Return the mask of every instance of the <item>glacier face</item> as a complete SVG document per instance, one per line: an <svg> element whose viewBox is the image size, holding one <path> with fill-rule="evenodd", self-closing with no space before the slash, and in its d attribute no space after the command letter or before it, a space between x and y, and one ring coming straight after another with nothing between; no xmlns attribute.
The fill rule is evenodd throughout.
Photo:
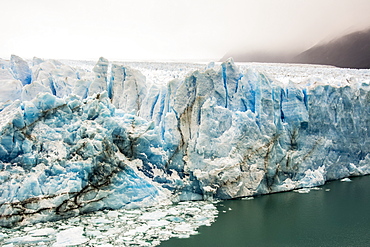
<svg viewBox="0 0 370 247"><path fill-rule="evenodd" d="M119 152L119 148L124 152L129 152L133 145L130 139L129 127L134 127L131 118L114 118L114 111L106 92L83 101L73 95L62 100L50 94L39 94L34 100L24 102L16 101L2 111L0 156L1 162L1 183L2 187L0 203L1 223L4 225L26 219L32 222L44 219L64 217L105 208L138 207L140 203L151 206L161 192L148 181L138 176L132 168L124 160L125 156Z"/></svg>
<svg viewBox="0 0 370 247"><path fill-rule="evenodd" d="M25 83L17 77L10 66L3 66L4 74L0 87L7 84L18 85L8 93L14 94L13 102L6 94L1 95L0 128L0 179L3 190L0 194L0 224L6 226L58 219L106 208L131 208L181 200L228 199L291 190L296 188L318 186L328 180L370 173L369 113L370 89L368 82L354 79L331 83L310 79L304 83L280 82L264 73L239 67L229 60L218 66L213 65L188 73L185 77L175 76L169 81L153 83L138 70L119 63L109 64L108 60L101 57L92 70L69 66L54 60L33 59L31 82ZM21 59L14 59L12 67L25 67ZM6 71L15 76L10 79Z"/></svg>

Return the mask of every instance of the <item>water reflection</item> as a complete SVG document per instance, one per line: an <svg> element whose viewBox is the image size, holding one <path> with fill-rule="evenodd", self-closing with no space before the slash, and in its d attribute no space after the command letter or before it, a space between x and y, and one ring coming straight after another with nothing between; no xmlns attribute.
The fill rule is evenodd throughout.
<svg viewBox="0 0 370 247"><path fill-rule="evenodd" d="M200 246L204 247L211 246L369 246L370 236L370 176L353 178L351 182L332 181L317 190L312 190L308 193L298 193L294 192L280 193L258 197L253 200L241 200L225 201L219 204L220 215L215 223L209 228L200 228L200 234L186 239L172 239L161 244L161 246Z"/></svg>

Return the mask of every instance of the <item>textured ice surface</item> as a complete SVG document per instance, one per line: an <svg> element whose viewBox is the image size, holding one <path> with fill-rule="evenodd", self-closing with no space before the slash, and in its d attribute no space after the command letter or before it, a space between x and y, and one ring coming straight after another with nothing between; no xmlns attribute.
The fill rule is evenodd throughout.
<svg viewBox="0 0 370 247"><path fill-rule="evenodd" d="M12 55L10 61L10 68L14 76L14 78L21 81L23 85L30 84L32 80L32 74L30 69L26 61L19 57L15 55Z"/></svg>
<svg viewBox="0 0 370 247"><path fill-rule="evenodd" d="M22 87L22 83L18 80L11 79L11 80L7 79L3 80L0 79L0 105L3 103L9 103L17 99L21 99Z"/></svg>
<svg viewBox="0 0 370 247"><path fill-rule="evenodd" d="M1 95L0 116L0 182L3 189L0 193L0 223L5 226L22 225L34 222L55 220L101 209L136 208L174 201L225 199L251 196L320 185L329 180L370 173L369 138L370 70L351 70L312 66L244 64L235 65L231 59L221 64L186 64L132 63L132 67L122 62L111 64L102 57L96 64L68 61L64 64L58 61L37 59L32 60L32 81L24 86L13 72L14 78L2 80L15 88ZM168 222L158 219L150 224L164 227ZM188 229L186 223L177 229ZM25 67L18 58L17 66ZM143 220L154 216L146 213ZM11 68L4 62L3 70ZM14 99L8 98L13 93Z"/></svg>
<svg viewBox="0 0 370 247"><path fill-rule="evenodd" d="M17 228L19 229L8 229L0 228L0 245L13 244L16 246L32 246L30 244L48 246L103 246L157 246L161 242L173 237L183 238L192 235L197 234L197 228L201 226L208 226L215 221L217 214L217 209L212 203L204 202L184 202L174 205L144 208L140 210L124 209L113 211L106 210L55 222L39 223L32 226Z"/></svg>
<svg viewBox="0 0 370 247"><path fill-rule="evenodd" d="M42 220L56 219L105 208L137 207L141 205L151 205L160 198L161 193L158 188L144 178L138 176L134 170L141 161L134 162L129 160L137 154L132 151L132 139L128 130L135 127L134 116L115 118L114 111L106 92L86 100L81 100L73 96L63 99L58 98L50 94L39 94L34 100L24 102L16 101L1 111L0 126L1 134L0 138L1 180L2 189L0 193L0 201L1 223L5 225L20 221L24 223ZM134 168L129 167L132 163Z"/></svg>

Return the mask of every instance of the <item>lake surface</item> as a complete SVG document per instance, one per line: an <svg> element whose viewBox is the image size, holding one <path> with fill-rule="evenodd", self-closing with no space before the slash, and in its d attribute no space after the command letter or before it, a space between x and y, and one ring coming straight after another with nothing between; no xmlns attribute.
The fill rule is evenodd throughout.
<svg viewBox="0 0 370 247"><path fill-rule="evenodd" d="M370 176L351 178L351 182L332 181L316 190L312 190L308 193L287 192L261 196L251 200L236 200L224 201L218 204L219 215L215 223L208 227L199 227L199 234L186 239L174 238L164 242L160 246L164 247L169 246L200 246L204 247L211 246L370 246Z"/></svg>

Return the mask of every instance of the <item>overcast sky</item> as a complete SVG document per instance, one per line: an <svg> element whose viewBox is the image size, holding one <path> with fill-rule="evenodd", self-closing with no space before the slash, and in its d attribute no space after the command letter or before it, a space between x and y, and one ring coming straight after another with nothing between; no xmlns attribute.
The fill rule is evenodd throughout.
<svg viewBox="0 0 370 247"><path fill-rule="evenodd" d="M114 60L218 60L227 52L234 49L274 51L278 49L304 50L323 40L354 30L370 27L370 0L186 0L60 0L0 0L0 57L8 59L12 53L25 58L39 57L44 58L97 59L101 56Z"/></svg>

